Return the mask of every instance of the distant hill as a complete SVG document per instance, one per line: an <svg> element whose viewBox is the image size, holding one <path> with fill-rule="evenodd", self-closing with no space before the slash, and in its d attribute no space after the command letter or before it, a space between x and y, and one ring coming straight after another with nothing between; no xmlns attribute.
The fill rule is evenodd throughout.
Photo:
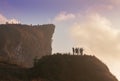
<svg viewBox="0 0 120 81"><path fill-rule="evenodd" d="M116 76L112 75L107 66L103 63L97 58L94 56L82 55L84 56L78 55L74 55L62 54L64 55L59 54L55 54L53 55L44 56L40 59L34 59L34 67L30 68L21 68L20 66L8 64L6 63L0 63L0 81L119 81L114 77Z"/></svg>

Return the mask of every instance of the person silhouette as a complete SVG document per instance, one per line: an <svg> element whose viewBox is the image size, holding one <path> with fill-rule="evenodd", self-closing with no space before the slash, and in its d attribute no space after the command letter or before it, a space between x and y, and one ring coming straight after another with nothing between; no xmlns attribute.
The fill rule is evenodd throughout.
<svg viewBox="0 0 120 81"><path fill-rule="evenodd" d="M72 48L73 52L73 56L75 52L75 51L74 47Z"/></svg>
<svg viewBox="0 0 120 81"><path fill-rule="evenodd" d="M77 56L79 52L78 49L78 48L75 49Z"/></svg>
<svg viewBox="0 0 120 81"><path fill-rule="evenodd" d="M83 50L85 49L81 48L80 49L80 54L83 55Z"/></svg>

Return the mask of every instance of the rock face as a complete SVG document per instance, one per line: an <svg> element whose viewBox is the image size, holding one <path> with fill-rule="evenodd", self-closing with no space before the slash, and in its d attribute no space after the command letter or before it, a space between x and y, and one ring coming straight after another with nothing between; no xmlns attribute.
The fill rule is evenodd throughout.
<svg viewBox="0 0 120 81"><path fill-rule="evenodd" d="M31 67L33 63L33 59L37 57L38 58L40 58L42 56L51 54L52 50L51 46L52 40L52 36L54 32L55 26L53 24L39 25L33 25L35 26L29 25L13 24L3 24L5 25L0 25L0 61L10 62L11 63L21 65L27 67Z"/></svg>

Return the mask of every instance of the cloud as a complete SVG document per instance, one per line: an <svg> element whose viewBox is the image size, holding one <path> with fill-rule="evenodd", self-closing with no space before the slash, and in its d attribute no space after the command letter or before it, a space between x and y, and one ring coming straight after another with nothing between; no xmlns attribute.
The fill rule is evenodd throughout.
<svg viewBox="0 0 120 81"><path fill-rule="evenodd" d="M114 24L116 25L116 23L112 22L108 18L113 19L116 17L112 18L110 17L112 17L111 13L115 13L115 10L118 10L120 4L120 0L99 0L93 1L95 0L89 0L95 2L92 2L97 4L91 4L88 6L84 6L86 7L85 9L80 11L80 16L76 15L79 13L72 14L72 16L73 17L69 16L71 13L69 13L63 12L57 15L54 19L54 21L59 22L63 22L61 24L66 26L66 22L67 24L67 25L70 30L70 36L74 42L70 43L72 44L76 47L82 47L85 49L85 53L94 55L101 59L105 64L107 64L110 69L117 77L120 81L120 72L118 71L120 67L119 58L120 60L120 33L120 29L115 29ZM73 26L70 28L71 24ZM87 2L87 0L84 1ZM72 22L69 21L72 20ZM64 24L64 21L67 21L65 22ZM56 25L60 25L58 24L56 24ZM68 24L69 22L70 24Z"/></svg>
<svg viewBox="0 0 120 81"><path fill-rule="evenodd" d="M70 34L75 42L75 46L77 46L85 48L86 51L84 51L88 54L91 54L96 56L103 60L108 66L109 66L111 71L120 79L119 74L120 76L120 73L118 71L120 67L119 59L120 57L120 41L119 43L120 39L120 29L118 29L118 30L113 27L112 22L110 22L110 20L101 15L97 13L92 13L94 14L88 14L85 16L84 21L78 21L75 23L73 25L70 30Z"/></svg>
<svg viewBox="0 0 120 81"><path fill-rule="evenodd" d="M54 19L55 22L59 22L66 21L72 19L76 18L75 17L75 15L71 13L63 12L62 12L58 14Z"/></svg>
<svg viewBox="0 0 120 81"><path fill-rule="evenodd" d="M82 22L77 22L76 25L75 23L71 29L71 34L73 38L77 41L81 41L76 43L78 44L76 45L82 45L80 44L87 46L87 47L92 49L93 47L94 52L95 50L98 55L104 54L104 56L118 56L120 52L120 44L119 39L120 41L120 35L119 37L120 33L116 29L112 27L112 25L110 21L104 17L103 17L98 14L92 14L87 16L86 15L86 20L85 20L81 23Z"/></svg>
<svg viewBox="0 0 120 81"><path fill-rule="evenodd" d="M18 20L13 18L14 19L9 19L4 16L1 14L0 15L0 24L5 24L7 22L10 24L17 24L21 22L19 21Z"/></svg>
<svg viewBox="0 0 120 81"><path fill-rule="evenodd" d="M107 0L111 2L111 4L118 5L120 5L120 0Z"/></svg>
<svg viewBox="0 0 120 81"><path fill-rule="evenodd" d="M5 24L6 20L7 21L6 17L4 17L4 16L0 14L0 24Z"/></svg>
<svg viewBox="0 0 120 81"><path fill-rule="evenodd" d="M110 5L104 5L106 4L102 5L94 5L88 8L87 12L91 12L94 13L92 12L97 13L99 12L99 13L103 12L110 11L114 9L114 6L109 4Z"/></svg>
<svg viewBox="0 0 120 81"><path fill-rule="evenodd" d="M102 13L106 12L106 14L109 10L110 12L109 13L113 12L112 11L113 9L113 11L117 9L119 9L120 5L120 0L98 0L94 1L96 0L92 0L90 1L94 4L90 4L89 6L85 6L87 7L87 12L95 12L99 13L104 12ZM86 0L85 0L86 2L88 1Z"/></svg>
<svg viewBox="0 0 120 81"><path fill-rule="evenodd" d="M10 19L6 20L9 22L7 23L15 24L19 24L21 22L17 20L13 18L14 19Z"/></svg>

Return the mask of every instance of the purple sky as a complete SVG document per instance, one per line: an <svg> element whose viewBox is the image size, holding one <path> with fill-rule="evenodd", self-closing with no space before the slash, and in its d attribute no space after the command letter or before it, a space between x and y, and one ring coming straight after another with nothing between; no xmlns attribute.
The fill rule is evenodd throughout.
<svg viewBox="0 0 120 81"><path fill-rule="evenodd" d="M76 13L74 12L83 11L87 8L92 5L95 5L102 1L87 0L83 1L85 0L0 0L0 13L4 14L5 16L9 18L14 17L19 19L24 23L36 23L37 25L38 21L41 21L40 17L41 19L42 17L43 21L47 21L50 18L52 18L57 14L62 11L72 12ZM33 22L34 21L35 21L37 22ZM92 2L94 1L94 3ZM37 21L36 20L37 18Z"/></svg>

